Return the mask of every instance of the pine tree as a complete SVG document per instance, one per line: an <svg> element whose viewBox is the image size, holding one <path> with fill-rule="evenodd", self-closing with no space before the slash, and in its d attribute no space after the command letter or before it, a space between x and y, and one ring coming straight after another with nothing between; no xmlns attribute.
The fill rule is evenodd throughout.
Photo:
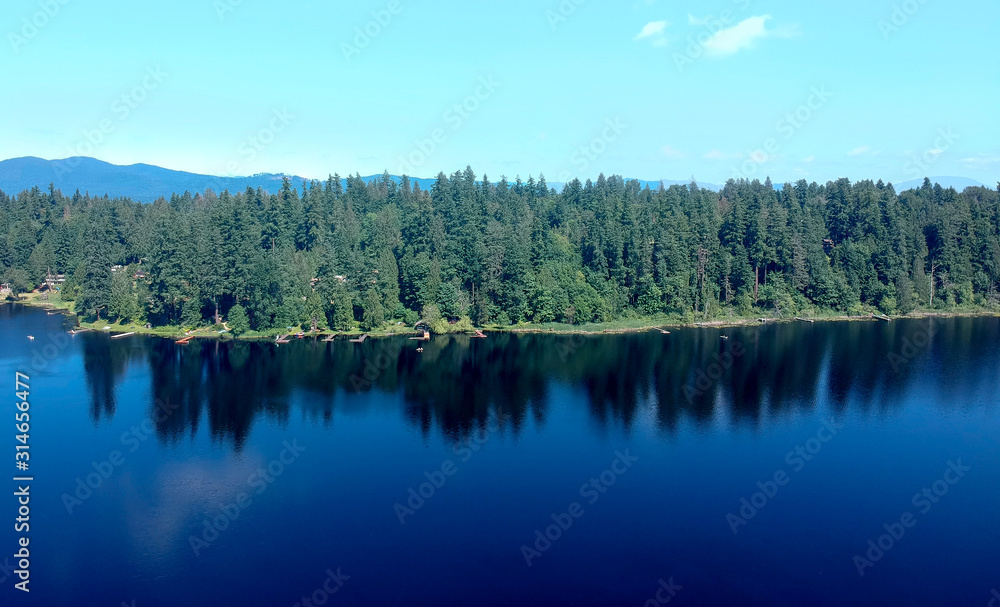
<svg viewBox="0 0 1000 607"><path fill-rule="evenodd" d="M250 324L245 310L242 305L237 304L230 308L227 318L227 325L234 335L242 335L250 330Z"/></svg>
<svg viewBox="0 0 1000 607"><path fill-rule="evenodd" d="M108 307L112 283L112 266L114 262L111 251L112 239L115 235L105 208L95 209L86 233L86 245L80 295L76 303L76 310L87 316L93 316L100 318L101 311Z"/></svg>
<svg viewBox="0 0 1000 607"><path fill-rule="evenodd" d="M384 323L384 309L379 295L376 289L369 289L363 304L363 312L362 329L370 331L376 329Z"/></svg>
<svg viewBox="0 0 1000 607"><path fill-rule="evenodd" d="M133 279L129 268L125 268L113 273L108 306L108 319L114 318L122 322L126 322L136 320L139 314L139 307L136 294L133 288Z"/></svg>

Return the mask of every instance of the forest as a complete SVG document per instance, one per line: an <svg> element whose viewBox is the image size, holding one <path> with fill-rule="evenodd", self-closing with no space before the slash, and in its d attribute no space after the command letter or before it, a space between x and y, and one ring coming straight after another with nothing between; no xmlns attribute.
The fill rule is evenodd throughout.
<svg viewBox="0 0 1000 607"><path fill-rule="evenodd" d="M0 193L0 275L14 295L37 289L50 273L66 276L58 295L82 317L191 328L226 323L236 333L295 327L349 331L425 322L464 327L554 323L579 324L645 317L670 317L686 321L764 315L779 317L823 313L900 314L929 309L994 309L1000 304L1000 189L972 188L959 192L926 182L919 188L897 193L890 183L841 179L823 185L801 181L775 189L770 181L730 180L719 193L691 185L649 189L617 176L570 182L558 193L541 178L492 182L468 169L450 175L440 174L428 192L406 179L331 176L296 190L287 179L276 195L259 190L175 194L152 204L37 188L16 194Z"/></svg>

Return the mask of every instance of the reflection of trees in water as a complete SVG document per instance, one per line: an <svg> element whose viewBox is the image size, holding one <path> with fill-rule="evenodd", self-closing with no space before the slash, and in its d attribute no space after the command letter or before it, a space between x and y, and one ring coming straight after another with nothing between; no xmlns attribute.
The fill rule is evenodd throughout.
<svg viewBox="0 0 1000 607"><path fill-rule="evenodd" d="M285 369L288 362L270 344L235 342L199 341L180 347L169 340L159 340L151 347L150 360L153 394L156 399L178 407L176 411L157 425L160 435L179 437L185 432L196 433L202 420L202 408L212 439L223 440L232 439L238 447L242 445L256 416L262 414L282 422L288 420L288 397L300 383L294 369ZM303 368L298 373L307 373L309 369Z"/></svg>
<svg viewBox="0 0 1000 607"><path fill-rule="evenodd" d="M674 432L684 419L703 427L716 420L721 406L734 423L755 426L790 411L810 412L824 399L836 412L851 407L886 409L901 405L907 386L928 376L943 395L968 383L993 378L997 356L993 347L1000 332L999 319L791 324L725 329L675 330L670 336L653 332L628 335L574 336L495 334L484 340L460 336L441 336L422 344L401 338L368 340L363 344L298 340L278 348L272 343L197 341L181 347L169 340L113 341L97 334L84 341L84 361L95 419L114 413L114 389L132 360L148 356L155 399L179 407L157 425L161 438L175 440L207 423L212 437L241 446L258 414L284 423L293 411L317 423L334 424L335 407L384 406L382 400L362 401L342 395L375 391L403 396L406 419L426 433L439 431L456 440L485 430L495 415L516 434L530 421L544 425L553 380L586 393L586 403L569 403L565 406L586 406L596 424L630 429L645 411L666 432ZM934 341L894 369L888 356L899 352L933 321Z"/></svg>
<svg viewBox="0 0 1000 607"><path fill-rule="evenodd" d="M505 420L518 433L530 414L539 423L545 419L546 389L545 366L534 359L540 354L529 342L504 333L485 340L475 339L464 336L444 336L424 344L424 353L412 356L409 364L403 365L397 375L407 407L407 417L427 433L436 424L450 437L460 438L474 431L484 431L492 415Z"/></svg>
<svg viewBox="0 0 1000 607"><path fill-rule="evenodd" d="M95 424L103 418L113 418L117 408L116 387L124 376L130 363L142 363L146 354L145 350L126 347L102 334L85 334L79 336L87 385L91 398L90 412L91 418Z"/></svg>

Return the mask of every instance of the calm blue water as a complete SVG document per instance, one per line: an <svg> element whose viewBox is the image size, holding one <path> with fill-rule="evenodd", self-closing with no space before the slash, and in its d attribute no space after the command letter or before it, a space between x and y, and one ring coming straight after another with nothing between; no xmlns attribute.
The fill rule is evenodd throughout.
<svg viewBox="0 0 1000 607"><path fill-rule="evenodd" d="M303 340L286 345L198 342L181 347L168 340L86 334L64 339L63 318L10 305L0 309L0 390L8 390L8 416L13 416L15 370L31 375L31 598L13 588L17 578L0 569L5 605L295 605L304 599L327 605L652 605L669 597L671 605L829 606L840 605L987 605L1000 582L1000 416L998 410L1000 321L995 318L804 324L602 337L508 336L435 338L421 355L410 340L320 343ZM1 549L14 565L16 503L8 477ZM14 477L14 419L3 436L7 476Z"/></svg>

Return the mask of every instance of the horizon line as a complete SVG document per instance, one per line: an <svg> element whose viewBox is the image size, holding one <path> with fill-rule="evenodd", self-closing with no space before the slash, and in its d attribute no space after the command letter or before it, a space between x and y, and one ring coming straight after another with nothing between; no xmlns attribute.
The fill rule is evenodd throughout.
<svg viewBox="0 0 1000 607"><path fill-rule="evenodd" d="M303 182L322 182L337 175L342 178L354 176L373 178L387 174L391 177L406 178L414 180L434 181L442 175L449 177L464 170L457 170L450 173L443 171L432 177L421 177L413 175L393 173L386 169L381 173L373 173L364 177L357 171L342 175L338 172L328 174L327 178L318 178L283 172L264 172L247 175L218 175L207 173L201 173L144 162L136 162L129 164L119 164L91 156L72 156L64 158L50 159L29 155L0 159L0 163L18 160L37 160L48 163L57 163L83 159L121 168L145 166L173 172L219 179L247 179L263 176L279 176L303 180ZM943 175L918 177L897 182L868 178L857 180L844 176L822 180L801 178L796 180L773 180L769 174L763 178L751 176L731 176L721 183L710 181L701 181L693 176L689 180L664 178L648 179L636 177L625 177L621 174L600 172L598 177L586 179L576 176L566 181L545 181L550 184L567 184L575 180L585 183L588 181L595 182L601 177L621 177L625 182L632 181L643 182L647 184L668 182L672 185L704 183L710 185L721 187L730 181L745 180L752 183L755 179L763 183L770 179L772 184L793 184L803 181L820 185L835 182L840 179L847 179L852 183L863 181L882 182L887 185L907 183L927 179L935 183L934 179L965 179L981 185L968 187L991 187L977 179L960 175ZM502 173L500 180L510 180ZM539 178L544 178L544 172L539 172ZM527 179L533 179L534 175L529 174ZM471 168L472 164L467 164L466 168ZM481 177L489 177L484 172ZM521 179L519 174L514 180ZM997 182L1000 189L1000 177Z"/></svg>

